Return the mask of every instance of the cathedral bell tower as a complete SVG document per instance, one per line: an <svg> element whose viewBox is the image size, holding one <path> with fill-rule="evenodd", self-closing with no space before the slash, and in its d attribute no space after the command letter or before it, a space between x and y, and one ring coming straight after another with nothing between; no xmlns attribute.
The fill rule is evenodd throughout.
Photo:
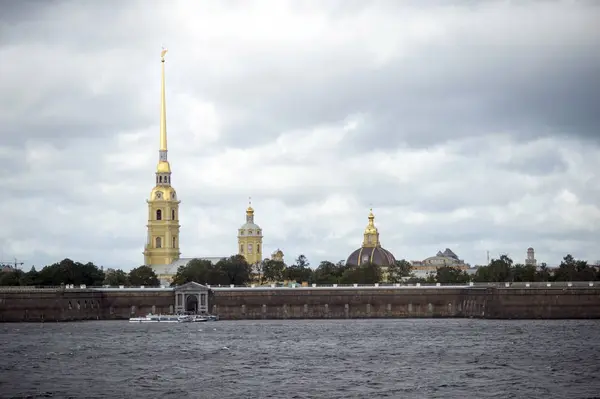
<svg viewBox="0 0 600 399"><path fill-rule="evenodd" d="M259 264L262 260L262 229L258 225L254 223L254 210L251 205L250 202L246 212L246 223L239 228L238 233L238 247L239 251L238 254L243 256L250 265Z"/></svg>
<svg viewBox="0 0 600 399"><path fill-rule="evenodd" d="M147 240L144 252L144 264L149 266L169 264L178 259L180 255L179 246L179 201L175 190L171 185L171 171L167 156L166 108L165 97L165 55L167 50L163 49L161 53L161 94L160 117L160 136L159 159L156 171L156 182L147 201L148 208Z"/></svg>

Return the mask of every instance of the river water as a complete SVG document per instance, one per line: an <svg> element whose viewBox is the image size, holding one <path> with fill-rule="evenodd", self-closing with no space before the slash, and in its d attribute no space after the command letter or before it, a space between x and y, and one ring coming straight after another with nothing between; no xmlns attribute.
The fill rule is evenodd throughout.
<svg viewBox="0 0 600 399"><path fill-rule="evenodd" d="M225 321L188 324L135 324L123 321L29 324L0 324L0 398L7 398L287 398L600 398L600 321L501 321L466 319L404 319L390 320Z"/></svg>

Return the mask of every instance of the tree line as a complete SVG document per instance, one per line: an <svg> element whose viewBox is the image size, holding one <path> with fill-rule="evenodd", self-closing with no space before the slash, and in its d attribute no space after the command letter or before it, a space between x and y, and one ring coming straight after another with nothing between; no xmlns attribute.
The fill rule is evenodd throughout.
<svg viewBox="0 0 600 399"><path fill-rule="evenodd" d="M435 274L431 274L427 278L418 280L427 283L457 283L478 282L482 283L489 282L562 282L585 281L600 281L600 270L597 266L589 265L587 261L575 259L571 254L567 254L557 268L549 268L545 262L539 266L520 264L515 264L510 257L503 255L496 259L492 259L488 265L478 267L474 274L470 275L465 271L451 267L440 267Z"/></svg>
<svg viewBox="0 0 600 399"><path fill-rule="evenodd" d="M281 261L266 259L256 265L249 265L242 256L236 255L213 264L209 260L194 259L179 268L173 279L172 285L180 285L190 281L212 285L247 285L253 283L262 284L287 282L325 284L371 284L381 282L384 278L385 272L387 281L398 282L410 275L411 267L410 263L405 260L398 261L385 270L375 264L347 265L343 260L336 263L328 261L322 261L316 269L311 269L309 260L303 255L298 256L293 264L287 265Z"/></svg>
<svg viewBox="0 0 600 399"><path fill-rule="evenodd" d="M106 285L117 286L121 285L132 286L159 286L159 281L154 271L149 266L140 266L127 273L122 270L108 269L106 271L90 262L84 264L67 258L59 262L44 267L38 272L34 266L28 272L18 269L0 273L0 286L37 286L41 287L56 286L71 284L75 285L98 286Z"/></svg>
<svg viewBox="0 0 600 399"><path fill-rule="evenodd" d="M548 268L546 264L539 266L516 264L508 256L504 255L492 260L488 265L478 267L474 273L470 274L458 268L449 266L441 267L426 277L416 277L409 262L405 260L398 260L393 265L383 268L375 264L348 265L343 261L336 262L322 261L315 269L311 268L308 259L303 255L298 256L293 264L287 266L284 262L267 259L256 265L249 265L243 256L237 255L222 259L214 264L210 261L201 259L193 259L185 265L179 267L170 285L181 285L191 281L212 285L242 285L290 282L326 285L339 284L371 284L383 282L394 283L428 283L461 284L471 282L511 282L600 281L600 269L581 260L577 260L570 254L564 257L558 268ZM94 286L108 285L113 286L158 286L160 283L154 271L149 266L140 266L127 273L120 269L107 269L106 271L90 262L86 263L75 262L70 259L66 259L45 267L38 271L34 267L28 272L17 270L0 273L0 286L58 286L68 284Z"/></svg>

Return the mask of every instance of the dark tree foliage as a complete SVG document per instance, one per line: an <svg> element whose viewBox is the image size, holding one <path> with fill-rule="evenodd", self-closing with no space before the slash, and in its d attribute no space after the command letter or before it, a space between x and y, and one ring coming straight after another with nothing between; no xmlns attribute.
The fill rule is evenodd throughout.
<svg viewBox="0 0 600 399"><path fill-rule="evenodd" d="M458 268L454 267L446 266L438 268L435 277L435 282L443 284L462 284L466 283L470 281L470 276L464 271Z"/></svg>
<svg viewBox="0 0 600 399"><path fill-rule="evenodd" d="M304 255L300 255L296 260L295 264L288 267L287 268L284 273L284 279L290 281L294 281L298 283L307 282L312 282L312 277L313 271L309 268L310 264L307 259Z"/></svg>
<svg viewBox="0 0 600 399"><path fill-rule="evenodd" d="M132 269L129 273L128 279L131 286L159 286L160 284L159 280L153 269L150 266L143 265L136 268Z"/></svg>
<svg viewBox="0 0 600 399"><path fill-rule="evenodd" d="M412 266L409 262L404 259L398 260L393 264L387 267L387 281L391 283L398 283L402 281L404 277L409 277L412 271Z"/></svg>
<svg viewBox="0 0 600 399"><path fill-rule="evenodd" d="M372 284L381 282L382 278L382 271L380 266L372 263L365 263L358 266L352 265L345 270L340 280L340 284Z"/></svg>
<svg viewBox="0 0 600 399"><path fill-rule="evenodd" d="M184 266L179 267L171 283L172 286L181 285L191 281L203 284L212 285L247 285L250 281L252 268L241 255L235 255L228 258L224 258L215 264L207 260L197 259L193 259Z"/></svg>
<svg viewBox="0 0 600 399"><path fill-rule="evenodd" d="M67 258L57 263L43 268L38 275L40 285L49 286L57 286L63 284L72 284L77 285L84 284L90 286L101 286L105 277L103 271L90 262L83 264L79 262L75 262Z"/></svg>
<svg viewBox="0 0 600 399"><path fill-rule="evenodd" d="M469 281L480 282L543 282L600 281L600 268L566 254L558 268L550 270L544 262L538 268L532 265L514 264L512 259L505 255L491 261L487 266L479 267L474 275L470 275L460 269L451 267L443 267L424 278L418 278L411 274L412 270L410 263L405 260L399 260L393 265L387 267L387 282L424 283L442 283L446 284L465 283ZM122 270L109 269L105 272L93 263L80 263L67 258L38 270L33 266L28 273L21 270L11 270L0 273L0 286L58 286L68 284L94 286L108 285L159 286L159 281L153 270L147 266L140 266L126 273ZM291 266L287 267L283 262L266 259L256 266L262 283L290 281L305 282L328 285L335 284L370 284L383 282L382 267L373 264L347 265L342 261L335 263L323 260L315 270L311 269L309 261L304 255L300 255ZM193 259L187 265L179 267L171 285L180 285L192 281L212 285L248 285L252 280L252 268L240 254L226 258L214 264L207 260Z"/></svg>
<svg viewBox="0 0 600 399"><path fill-rule="evenodd" d="M336 264L328 261L323 261L317 268L313 273L313 282L317 284L340 284L345 271L349 268L345 265L344 261L340 261Z"/></svg>
<svg viewBox="0 0 600 399"><path fill-rule="evenodd" d="M279 282L284 280L286 268L285 262L268 259L266 259L261 262L261 268L260 266L261 274L261 282Z"/></svg>
<svg viewBox="0 0 600 399"><path fill-rule="evenodd" d="M0 286L14 286L25 285L23 283L25 274L22 270L13 270L11 271L6 271L0 272Z"/></svg>
<svg viewBox="0 0 600 399"><path fill-rule="evenodd" d="M124 285L125 286L129 285L129 277L127 273L120 269L114 270L116 269L108 269L105 273L105 277L103 285L116 286Z"/></svg>
<svg viewBox="0 0 600 399"><path fill-rule="evenodd" d="M217 268L221 270L226 280L225 284L246 285L251 279L252 268L250 266L242 255L235 255L228 258L220 260L216 265Z"/></svg>

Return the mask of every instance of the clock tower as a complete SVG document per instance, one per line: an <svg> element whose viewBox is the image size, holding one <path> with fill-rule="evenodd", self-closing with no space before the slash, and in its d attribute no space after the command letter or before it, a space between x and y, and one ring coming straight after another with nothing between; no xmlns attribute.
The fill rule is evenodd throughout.
<svg viewBox="0 0 600 399"><path fill-rule="evenodd" d="M180 257L179 242L179 201L175 190L171 185L171 169L167 157L166 107L165 98L165 55L167 50L163 49L161 53L161 92L160 115L160 136L159 159L155 175L156 175L155 187L151 191L150 197L147 201L148 209L147 240L144 251L144 264L150 266L168 265Z"/></svg>

